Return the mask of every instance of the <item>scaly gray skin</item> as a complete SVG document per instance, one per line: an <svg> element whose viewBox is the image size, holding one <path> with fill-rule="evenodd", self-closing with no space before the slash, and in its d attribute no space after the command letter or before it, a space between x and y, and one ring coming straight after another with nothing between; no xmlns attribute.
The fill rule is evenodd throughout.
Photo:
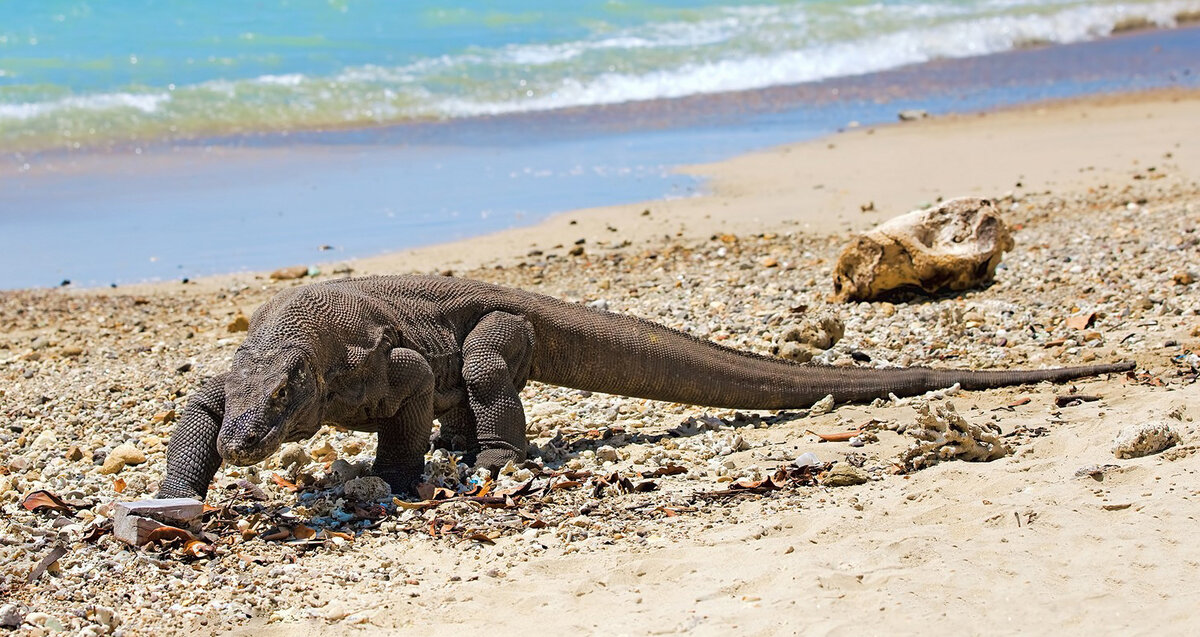
<svg viewBox="0 0 1200 637"><path fill-rule="evenodd" d="M411 489L421 473L434 419L441 423L441 436L433 444L463 451L490 471L525 457L525 418L518 391L530 380L598 392L714 407L760 409L802 408L830 394L839 402L867 401L890 394L913 395L959 383L966 390L1048 381L1059 381L1133 369L1132 363L1016 371L935 370L926 368L872 369L800 365L724 347L645 320L592 309L524 291L455 277L388 276L323 282L282 291L255 312L245 342L237 349L231 370L214 378L191 396L168 446L168 469L158 497L203 497L221 461L246 466L266 459L285 442L311 438L324 422L379 435L374 469L397 493Z"/></svg>

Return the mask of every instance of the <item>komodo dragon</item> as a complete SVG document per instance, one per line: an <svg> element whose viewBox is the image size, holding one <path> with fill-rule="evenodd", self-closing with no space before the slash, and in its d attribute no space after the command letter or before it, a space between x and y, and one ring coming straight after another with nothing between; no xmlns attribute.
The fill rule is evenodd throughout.
<svg viewBox="0 0 1200 637"><path fill-rule="evenodd" d="M645 320L593 309L525 291L459 278L428 276L383 276L322 282L281 291L254 313L246 340L236 351L230 371L216 376L191 395L168 445L167 472L158 497L204 497L221 461L246 466L266 459L286 441L308 439L326 422L379 435L374 470L396 493L410 490L421 474L435 418L442 426L434 445L464 451L477 465L493 470L526 457L525 418L518 391L530 380L604 393L723 408L776 409L807 407L831 393L839 403L918 394L957 383L969 390L1046 381L1059 381L1132 369L1130 362L1042 370L979 371L914 368L876 369L804 365L735 350Z"/></svg>

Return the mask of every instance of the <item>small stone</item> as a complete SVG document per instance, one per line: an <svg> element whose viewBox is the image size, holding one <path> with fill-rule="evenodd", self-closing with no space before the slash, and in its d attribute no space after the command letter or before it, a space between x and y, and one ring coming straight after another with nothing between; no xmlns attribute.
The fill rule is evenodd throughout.
<svg viewBox="0 0 1200 637"><path fill-rule="evenodd" d="M1066 327L1077 330L1084 330L1091 326L1096 317L1094 312L1087 312L1069 316L1065 321Z"/></svg>
<svg viewBox="0 0 1200 637"><path fill-rule="evenodd" d="M76 357L81 356L84 352L83 348L78 346L65 346L61 351L61 355L65 357L72 358Z"/></svg>
<svg viewBox="0 0 1200 637"><path fill-rule="evenodd" d="M10 629L14 629L18 627L23 623L28 611L25 607L15 604L10 603L0 606L0 627Z"/></svg>
<svg viewBox="0 0 1200 637"><path fill-rule="evenodd" d="M105 627L109 632L113 632L121 623L120 618L116 617L116 611L106 606L92 606L88 611L88 618L98 624Z"/></svg>
<svg viewBox="0 0 1200 637"><path fill-rule="evenodd" d="M929 116L928 112L922 109L906 109L898 112L897 116L900 121L913 121L923 119Z"/></svg>
<svg viewBox="0 0 1200 637"><path fill-rule="evenodd" d="M118 473L128 465L136 465L146 462L146 455L131 444L125 443L112 450L106 457L100 469L100 473L108 475Z"/></svg>
<svg viewBox="0 0 1200 637"><path fill-rule="evenodd" d="M1191 272L1183 271L1184 272L1179 272L1173 275L1174 282L1178 285L1190 285L1196 281L1195 277Z"/></svg>
<svg viewBox="0 0 1200 637"><path fill-rule="evenodd" d="M820 481L822 485L831 487L850 486L864 483L869 481L869 477L860 470L852 466L839 464L835 466L823 475Z"/></svg>
<svg viewBox="0 0 1200 637"><path fill-rule="evenodd" d="M302 265L297 265L278 269L274 271L269 275L272 280L292 280L302 278L310 274L310 267Z"/></svg>
<svg viewBox="0 0 1200 637"><path fill-rule="evenodd" d="M809 413L810 416L818 416L826 414L833 410L835 403L834 397L831 394L826 396L811 407Z"/></svg>
<svg viewBox="0 0 1200 637"><path fill-rule="evenodd" d="M329 484L334 485L343 484L360 476L362 472L356 465L350 463L343 459L337 459L332 462L328 470L326 479Z"/></svg>
<svg viewBox="0 0 1200 637"><path fill-rule="evenodd" d="M613 462L618 462L620 459L618 451L613 446L605 445L596 449L596 459L602 462L610 461Z"/></svg>
<svg viewBox="0 0 1200 637"><path fill-rule="evenodd" d="M280 455L280 466L286 469L290 469L294 468L299 469L304 467L309 464L310 460L309 454L305 450L302 445L293 443L285 446Z"/></svg>
<svg viewBox="0 0 1200 637"><path fill-rule="evenodd" d="M1141 457L1157 453L1180 442L1180 436L1165 422L1157 421L1128 426L1122 429L1114 442L1113 453L1117 458L1126 459Z"/></svg>
<svg viewBox="0 0 1200 637"><path fill-rule="evenodd" d="M846 324L839 318L832 315L824 315L807 318L797 324L786 327L775 339L776 344L772 352L779 357L801 363L810 361L813 357L830 348L844 336Z"/></svg>
<svg viewBox="0 0 1200 637"><path fill-rule="evenodd" d="M231 333L243 332L248 331L249 325L249 320L243 313L239 312L227 325L227 331Z"/></svg>
<svg viewBox="0 0 1200 637"><path fill-rule="evenodd" d="M774 268L779 266L779 261L774 257L767 257L762 260L762 266L765 268Z"/></svg>
<svg viewBox="0 0 1200 637"><path fill-rule="evenodd" d="M326 441L320 446L310 451L309 454L313 459L319 462L330 462L337 459L337 453L330 443Z"/></svg>
<svg viewBox="0 0 1200 637"><path fill-rule="evenodd" d="M365 443L358 439L352 438L342 443L342 449L343 453L349 456L355 456L362 452L365 447Z"/></svg>
<svg viewBox="0 0 1200 637"><path fill-rule="evenodd" d="M345 498L362 502L370 502L385 499L391 497L391 488L383 479L376 476L366 476L350 480L343 485Z"/></svg>
<svg viewBox="0 0 1200 637"><path fill-rule="evenodd" d="M175 421L177 416L176 412L172 409L156 413L152 418L153 421L157 423L168 424Z"/></svg>
<svg viewBox="0 0 1200 637"><path fill-rule="evenodd" d="M64 627L60 620L50 614L42 612L31 612L23 618L26 623L51 632L60 632L64 630Z"/></svg>
<svg viewBox="0 0 1200 637"><path fill-rule="evenodd" d="M91 453L86 454L78 445L71 445L68 449L65 455L66 459L73 462L82 460Z"/></svg>
<svg viewBox="0 0 1200 637"><path fill-rule="evenodd" d="M585 253L585 249L583 245L576 245L571 248L568 253L571 256L581 256Z"/></svg>
<svg viewBox="0 0 1200 637"><path fill-rule="evenodd" d="M47 429L39 433L30 444L30 448L36 450L49 449L55 447L57 444L57 437L53 430Z"/></svg>

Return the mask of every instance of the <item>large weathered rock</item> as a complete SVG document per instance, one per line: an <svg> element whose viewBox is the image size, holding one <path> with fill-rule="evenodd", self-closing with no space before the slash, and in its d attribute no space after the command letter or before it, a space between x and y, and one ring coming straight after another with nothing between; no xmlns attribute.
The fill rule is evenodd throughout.
<svg viewBox="0 0 1200 637"><path fill-rule="evenodd" d="M900 290L918 289L930 294L945 290L964 290L991 280L1004 252L1013 249L1014 243L1009 229L990 200L975 198L957 198L927 209L914 211L889 220L870 231L853 239L842 251L834 271L834 295L837 300L850 301L876 300Z"/></svg>

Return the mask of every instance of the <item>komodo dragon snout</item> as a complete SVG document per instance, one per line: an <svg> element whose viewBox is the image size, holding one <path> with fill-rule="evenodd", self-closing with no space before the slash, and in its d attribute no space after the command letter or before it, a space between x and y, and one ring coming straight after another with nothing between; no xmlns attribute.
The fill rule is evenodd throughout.
<svg viewBox="0 0 1200 637"><path fill-rule="evenodd" d="M320 406L316 376L300 350L293 348L262 350L243 348L236 353L230 373L225 378L225 410L216 443L218 453L225 462L243 466L259 462L276 452L284 441L292 438L299 432L309 433L318 429Z"/></svg>

